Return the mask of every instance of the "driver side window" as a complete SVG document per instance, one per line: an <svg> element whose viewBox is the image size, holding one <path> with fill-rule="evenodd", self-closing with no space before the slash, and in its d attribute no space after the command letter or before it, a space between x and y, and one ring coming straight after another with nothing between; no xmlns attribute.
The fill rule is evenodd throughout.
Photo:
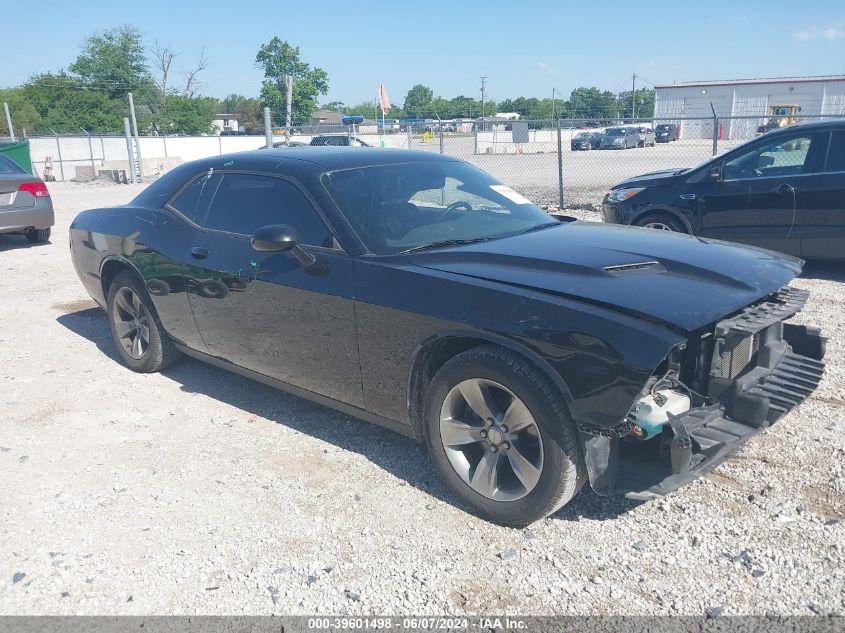
<svg viewBox="0 0 845 633"><path fill-rule="evenodd" d="M807 160L813 139L812 135L790 137L767 144L759 145L738 155L724 164L724 180L732 180L801 174L807 172L809 168Z"/></svg>

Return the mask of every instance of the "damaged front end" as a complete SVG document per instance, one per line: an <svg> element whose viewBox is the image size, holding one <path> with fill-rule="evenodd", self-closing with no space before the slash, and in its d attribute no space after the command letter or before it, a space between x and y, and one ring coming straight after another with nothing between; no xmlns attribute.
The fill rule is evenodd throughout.
<svg viewBox="0 0 845 633"><path fill-rule="evenodd" d="M749 437L768 427L810 395L821 380L826 340L817 329L784 322L803 308L809 292L789 287L785 287L734 315L692 335L685 346L675 348L652 376L626 418L616 427L607 431L584 430L587 468L593 489L599 494L621 494L638 499L649 499L672 491L710 470L739 449Z"/></svg>

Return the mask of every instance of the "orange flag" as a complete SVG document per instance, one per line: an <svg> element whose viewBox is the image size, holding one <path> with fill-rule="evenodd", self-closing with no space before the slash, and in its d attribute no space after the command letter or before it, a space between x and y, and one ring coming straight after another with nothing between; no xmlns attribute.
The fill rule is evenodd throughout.
<svg viewBox="0 0 845 633"><path fill-rule="evenodd" d="M379 88L379 99L382 112L383 115L389 111L391 106L390 101L385 87L382 83Z"/></svg>

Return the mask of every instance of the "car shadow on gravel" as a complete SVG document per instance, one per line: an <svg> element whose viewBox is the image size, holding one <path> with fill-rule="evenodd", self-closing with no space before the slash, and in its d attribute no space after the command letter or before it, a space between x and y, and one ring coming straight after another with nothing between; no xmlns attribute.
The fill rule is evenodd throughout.
<svg viewBox="0 0 845 633"><path fill-rule="evenodd" d="M411 439L378 426L193 359L186 358L161 373L179 384L183 392L202 394L244 411L248 417L259 416L348 451L354 451L407 484L445 503L466 510L459 500L448 492L434 469L424 446ZM551 520L577 521L581 519L606 520L615 518L641 503L618 497L599 497L586 485L573 501L550 517ZM75 334L93 342L101 352L114 362L121 362L112 342L104 312L98 307L62 314L56 319L60 324Z"/></svg>
<svg viewBox="0 0 845 633"><path fill-rule="evenodd" d="M805 265L800 278L823 280L845 282L845 266L842 262L830 261L808 261Z"/></svg>
<svg viewBox="0 0 845 633"><path fill-rule="evenodd" d="M13 250L47 246L50 242L34 244L30 242L24 235L8 234L0 234L0 252L8 250Z"/></svg>

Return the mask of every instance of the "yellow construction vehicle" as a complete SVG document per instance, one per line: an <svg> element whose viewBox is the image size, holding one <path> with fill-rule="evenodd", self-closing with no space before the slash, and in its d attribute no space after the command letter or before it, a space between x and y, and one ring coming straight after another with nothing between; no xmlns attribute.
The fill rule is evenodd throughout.
<svg viewBox="0 0 845 633"><path fill-rule="evenodd" d="M772 130L782 128L800 121L801 119L796 116L801 110L801 106L793 104L784 104L780 105L771 105L768 109L768 118L767 122L757 128L757 135L761 135Z"/></svg>

